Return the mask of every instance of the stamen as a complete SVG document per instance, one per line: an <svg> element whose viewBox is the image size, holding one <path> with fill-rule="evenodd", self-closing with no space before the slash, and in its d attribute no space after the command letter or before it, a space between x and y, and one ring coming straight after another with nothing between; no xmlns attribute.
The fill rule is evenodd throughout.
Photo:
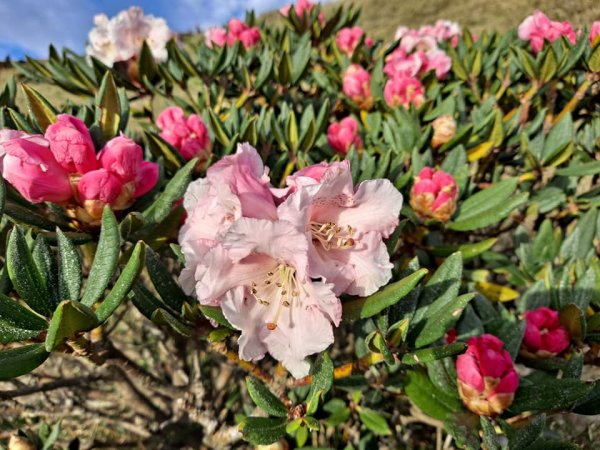
<svg viewBox="0 0 600 450"><path fill-rule="evenodd" d="M355 240L353 239L354 229L350 226L343 228L332 222L324 223L314 222L310 222L309 229L314 240L319 241L325 250L336 249L342 250L352 248L355 244Z"/></svg>

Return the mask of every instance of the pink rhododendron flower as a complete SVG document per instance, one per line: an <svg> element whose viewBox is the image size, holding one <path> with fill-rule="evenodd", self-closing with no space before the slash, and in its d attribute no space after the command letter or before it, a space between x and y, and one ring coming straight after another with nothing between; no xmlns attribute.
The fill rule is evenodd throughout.
<svg viewBox="0 0 600 450"><path fill-rule="evenodd" d="M178 107L168 107L161 112L157 118L156 124L161 130L160 137L172 145L178 150L185 160L189 160L195 157L199 157L199 162L206 162L210 156L211 148L211 144L208 130L201 117L195 114L190 114L187 118L182 109Z"/></svg>
<svg viewBox="0 0 600 450"><path fill-rule="evenodd" d="M309 244L309 275L314 278L323 277L327 282L334 283L336 294L345 293L363 296L370 295L390 280L392 267L383 239L389 236L397 226L403 197L389 181L384 179L364 181L354 188L348 161L326 165L320 164L304 170L303 179L312 175L317 177L312 184L304 179L278 208L279 218L291 222L307 236Z"/></svg>
<svg viewBox="0 0 600 450"><path fill-rule="evenodd" d="M87 55L94 57L111 67L115 62L128 61L138 56L144 41L148 44L152 54L157 60L162 61L167 59L166 43L174 36L164 19L144 14L141 8L133 6L126 10L122 11L116 16L110 19L104 14L94 16L94 27L89 34L89 43L86 49Z"/></svg>
<svg viewBox="0 0 600 450"><path fill-rule="evenodd" d="M327 131L327 140L330 147L340 154L346 154L352 145L357 149L361 147L361 141L359 133L359 126L357 121L352 117L347 117L338 122L330 124Z"/></svg>
<svg viewBox="0 0 600 450"><path fill-rule="evenodd" d="M290 9L294 9L297 16L301 19L304 17L304 14L309 15L313 9L317 4L309 0L298 0L295 5L291 4L285 6L280 9L280 13L284 16L288 17ZM325 21L324 13L320 12L318 18L320 23L323 24Z"/></svg>
<svg viewBox="0 0 600 450"><path fill-rule="evenodd" d="M427 63L425 67L425 71L434 71L437 79L444 79L447 74L451 69L452 65L452 61L448 54L442 50L436 49L431 51L426 55L427 59Z"/></svg>
<svg viewBox="0 0 600 450"><path fill-rule="evenodd" d="M218 297L225 317L243 333L238 341L240 357L245 360L256 360L262 358L267 352L282 363L296 378L307 376L310 366L305 357L324 350L333 342L332 323L337 326L341 319L341 304L331 289L333 285L312 281L308 276L308 242L306 236L290 223L282 220L273 221L259 219L241 218L230 227L222 242L207 253L207 268L200 278L196 289L201 303L213 303Z"/></svg>
<svg viewBox="0 0 600 450"><path fill-rule="evenodd" d="M519 378L514 368L513 362L509 353L503 349L503 344L501 340L491 334L486 334L471 338L467 341L468 347L466 352L457 358L456 365L459 393L466 407L477 415L492 416L500 414L511 404L519 384Z"/></svg>
<svg viewBox="0 0 600 450"><path fill-rule="evenodd" d="M432 28L431 33L436 39L438 41L450 41L458 37L463 33L458 23L446 20L439 19Z"/></svg>
<svg viewBox="0 0 600 450"><path fill-rule="evenodd" d="M208 47L216 46L221 47L224 45L231 47L237 42L241 42L244 47L248 49L260 42L260 32L258 27L251 27L247 24L239 19L233 18L228 22L228 29L220 27L209 28L205 33L205 42Z"/></svg>
<svg viewBox="0 0 600 450"><path fill-rule="evenodd" d="M48 141L52 152L57 162L69 173L78 173L82 174L95 169L99 167L96 156L94 145L86 125L79 118L65 114L61 114L57 116L58 121L50 125L45 132L45 137Z"/></svg>
<svg viewBox="0 0 600 450"><path fill-rule="evenodd" d="M352 64L345 70L343 77L343 84L342 89L345 95L347 96L363 110L367 110L371 108L373 101L371 90L371 75L363 68L360 65Z"/></svg>
<svg viewBox="0 0 600 450"><path fill-rule="evenodd" d="M428 59L426 55L421 51L415 52L409 55L403 48L398 48L385 58L384 73L390 78L401 77L416 77L427 67Z"/></svg>
<svg viewBox="0 0 600 450"><path fill-rule="evenodd" d="M597 40L600 35L600 21L594 21L591 27L590 32L590 43L593 45L597 43Z"/></svg>
<svg viewBox="0 0 600 450"><path fill-rule="evenodd" d="M436 39L434 37L426 35L425 36L414 33L410 33L402 37L399 48L403 49L407 53L415 51L421 51L427 54L429 52L438 48Z"/></svg>
<svg viewBox="0 0 600 450"><path fill-rule="evenodd" d="M541 306L534 310L525 312L526 328L523 343L524 350L529 354L533 354L539 357L552 357L564 351L570 345L570 337L566 328L560 325L558 312L549 308Z"/></svg>
<svg viewBox="0 0 600 450"><path fill-rule="evenodd" d="M542 49L545 40L553 42L564 35L573 44L576 40L576 36L571 24L568 22L563 22L551 21L545 14L538 10L535 10L533 15L529 16L519 25L518 32L519 38L530 42L531 47L534 53L538 53Z"/></svg>
<svg viewBox="0 0 600 450"><path fill-rule="evenodd" d="M364 34L364 30L358 26L342 28L338 33L336 37L336 43L338 47L341 51L349 56L351 56L356 48L360 42ZM373 41L370 37L365 39L365 45L370 48L373 44Z"/></svg>
<svg viewBox="0 0 600 450"><path fill-rule="evenodd" d="M2 159L2 176L9 183L25 198L32 203L37 203L47 201L61 203L69 201L72 196L72 190L68 172L58 163L50 149L48 141L40 135L28 135L24 133L10 130L3 130L0 144Z"/></svg>
<svg viewBox="0 0 600 450"><path fill-rule="evenodd" d="M449 221L456 209L456 202L458 191L455 179L450 175L440 170L436 170L425 166L415 178L413 186L410 193L410 202L411 206L417 215L423 219L436 219L442 222Z"/></svg>
<svg viewBox="0 0 600 450"><path fill-rule="evenodd" d="M393 108L400 106L407 108L412 104L417 108L421 106L425 99L423 86L418 79L404 76L400 76L389 79L384 88L384 97L388 105Z"/></svg>

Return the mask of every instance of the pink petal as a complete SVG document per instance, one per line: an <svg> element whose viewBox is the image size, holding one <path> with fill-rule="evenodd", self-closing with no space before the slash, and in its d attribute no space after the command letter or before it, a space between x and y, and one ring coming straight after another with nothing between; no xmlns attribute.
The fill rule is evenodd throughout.
<svg viewBox="0 0 600 450"><path fill-rule="evenodd" d="M159 174L159 167L157 163L150 162L146 161L142 161L138 167L136 177L136 184L135 188L134 197L139 197L150 191L156 184L158 180Z"/></svg>
<svg viewBox="0 0 600 450"><path fill-rule="evenodd" d="M457 357L456 364L457 376L459 380L475 389L479 392L483 392L484 388L484 383L483 376L478 366L477 361L471 354L463 354Z"/></svg>

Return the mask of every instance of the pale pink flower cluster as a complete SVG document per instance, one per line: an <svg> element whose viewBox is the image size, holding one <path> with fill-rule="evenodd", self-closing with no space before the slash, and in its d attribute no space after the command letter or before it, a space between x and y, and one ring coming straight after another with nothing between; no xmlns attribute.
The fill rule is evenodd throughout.
<svg viewBox="0 0 600 450"><path fill-rule="evenodd" d="M446 20L440 19L433 25L425 25L418 29L409 29L408 27L402 26L398 27L394 37L397 41L407 36L424 37L430 37L434 39L438 42L445 41L450 41L454 47L455 46L459 37L461 36L462 31L458 23Z"/></svg>
<svg viewBox="0 0 600 450"><path fill-rule="evenodd" d="M297 16L302 19L306 13L307 17L318 4L308 0L298 0L295 5L291 4L284 6L278 11L284 16L289 16L290 10L293 8ZM321 24L323 24L325 20L323 13L321 12L318 17Z"/></svg>
<svg viewBox="0 0 600 450"><path fill-rule="evenodd" d="M130 207L134 200L151 190L158 180L158 164L144 161L142 148L126 136L115 137L108 142L97 155L88 129L82 121L72 115L60 114L56 122L47 128L45 135L29 135L21 131L0 130L0 170L4 179L10 183L24 198L33 203L49 201L62 204L73 217L88 224L99 224L104 206L108 205L114 210L122 210Z"/></svg>
<svg viewBox="0 0 600 450"><path fill-rule="evenodd" d="M115 62L126 61L137 58L145 40L156 60L163 61L167 59L166 43L174 36L163 18L157 18L152 15L144 15L143 9L133 6L126 10L122 11L116 16L110 19L104 14L99 14L94 17L94 27L89 33L89 41L86 51L87 55L96 58L108 66L112 66Z"/></svg>
<svg viewBox="0 0 600 450"><path fill-rule="evenodd" d="M199 161L205 161L210 157L211 147L212 147L208 130L201 117L195 114L191 114L186 118L183 109L174 106L164 109L157 118L156 123L161 132L159 136L177 149L186 161L198 156Z"/></svg>
<svg viewBox="0 0 600 450"><path fill-rule="evenodd" d="M340 29L336 37L336 43L339 50L349 56L351 56L363 37L364 31L361 27L357 26ZM364 41L366 47L370 48L374 43L373 39L366 37Z"/></svg>
<svg viewBox="0 0 600 450"><path fill-rule="evenodd" d="M205 33L205 41L207 46L210 47L214 46L221 47L225 45L232 47L236 42L240 41L247 50L260 42L260 32L258 27L251 27L241 20L234 18L229 21L227 29L223 27L216 27L208 29Z"/></svg>
<svg viewBox="0 0 600 450"><path fill-rule="evenodd" d="M206 177L191 183L184 197L184 204L188 217L180 232L179 239L185 258L185 266L180 276L180 282L187 293L195 295L201 304L220 307L231 324L241 331L239 353L242 360L259 360L268 353L281 362L296 378L308 375L309 367L306 357L326 349L334 341L332 325L339 326L342 310L339 297L342 293L363 296L372 294L391 279L392 264L383 241L397 226L402 197L389 180L368 180L354 187L348 161L310 166L287 177L287 189L275 189L271 186L268 172L256 150L247 144L240 144L235 155L225 157L208 169Z"/></svg>
<svg viewBox="0 0 600 450"><path fill-rule="evenodd" d="M519 38L529 42L534 53L537 53L543 48L545 40L551 43L564 36L572 43L576 43L576 35L570 22L566 21L562 22L550 20L545 14L536 9L533 14L524 19L518 28L518 34Z"/></svg>

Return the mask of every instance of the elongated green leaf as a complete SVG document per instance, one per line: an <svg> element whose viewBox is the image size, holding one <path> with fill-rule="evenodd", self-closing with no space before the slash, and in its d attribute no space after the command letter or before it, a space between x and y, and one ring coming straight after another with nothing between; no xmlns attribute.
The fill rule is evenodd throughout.
<svg viewBox="0 0 600 450"><path fill-rule="evenodd" d="M235 329L224 316L221 309L222 308L201 305L199 308L202 313L208 318L213 320L219 324L228 328Z"/></svg>
<svg viewBox="0 0 600 450"><path fill-rule="evenodd" d="M462 203L455 221L461 221L469 219L476 216L486 209L490 209L490 204L494 208L506 201L513 193L517 187L518 183L518 178L511 178L495 184L474 194Z"/></svg>
<svg viewBox="0 0 600 450"><path fill-rule="evenodd" d="M101 230L99 239L94 258L87 281L86 288L83 296L81 302L85 305L90 307L103 296L105 290L109 284L117 267L120 251L120 239L118 223L114 215L108 206L103 210Z"/></svg>
<svg viewBox="0 0 600 450"><path fill-rule="evenodd" d="M359 418L362 423L370 430L377 435L386 436L392 434L388 424L386 420L382 415L375 411L371 409L363 407L360 407L359 411Z"/></svg>
<svg viewBox="0 0 600 450"><path fill-rule="evenodd" d="M97 113L96 118L103 136L107 140L115 137L118 133L120 128L121 108L117 88L113 77L110 71L107 71L102 80L96 99Z"/></svg>
<svg viewBox="0 0 600 450"><path fill-rule="evenodd" d="M57 228L59 263L59 285L60 299L78 301L80 296L81 286L82 282L81 261L80 256L75 246L63 233L59 228Z"/></svg>
<svg viewBox="0 0 600 450"><path fill-rule="evenodd" d="M214 133L215 137L219 143L221 143L224 147L228 147L230 145L231 141L221 121L217 116L212 109L208 109L208 113L209 121L211 128L212 132Z"/></svg>
<svg viewBox="0 0 600 450"><path fill-rule="evenodd" d="M425 324L417 336L415 342L415 346L419 348L432 343L443 336L446 332L460 317L463 310L469 302L475 297L475 293L470 293L459 296L449 302L442 305L432 304L425 316L426 320Z"/></svg>
<svg viewBox="0 0 600 450"><path fill-rule="evenodd" d="M496 242L498 238L490 238L477 243L445 246L437 246L433 248L431 252L436 256L441 256L445 257L450 255L452 253L459 251L462 253L464 260L471 259L490 249Z"/></svg>
<svg viewBox="0 0 600 450"><path fill-rule="evenodd" d="M198 160L194 158L178 171L166 186L164 190L160 195L152 204L152 205L143 212L143 216L145 220L144 229L151 227L158 224L168 216L172 209L173 203L182 197L191 179L191 176Z"/></svg>
<svg viewBox="0 0 600 450"><path fill-rule="evenodd" d="M500 444L494 427L489 418L480 415L480 422L482 429L483 433L482 434L483 442L486 446L488 450L501 450Z"/></svg>
<svg viewBox="0 0 600 450"><path fill-rule="evenodd" d="M241 424L240 428L245 440L254 445L269 445L281 439L285 434L286 418L249 417Z"/></svg>
<svg viewBox="0 0 600 450"><path fill-rule="evenodd" d="M135 246L130 258L110 292L102 302L96 311L96 315L100 323L105 322L121 303L130 290L140 273L143 267L145 246L142 242L138 242Z"/></svg>
<svg viewBox="0 0 600 450"><path fill-rule="evenodd" d="M288 410L280 399L276 396L261 382L254 377L248 376L246 379L246 384L250 397L257 406L271 416L280 417L287 417Z"/></svg>
<svg viewBox="0 0 600 450"><path fill-rule="evenodd" d="M401 362L404 364L412 365L422 363L428 363L437 360L456 355L456 354L461 353L466 349L466 344L462 343L454 343L447 345L423 349L403 355Z"/></svg>
<svg viewBox="0 0 600 450"><path fill-rule="evenodd" d="M428 269L419 269L419 270L397 282L391 284L371 296L347 301L343 303L343 318L347 320L368 318L377 314L389 307L395 304L411 292L421 279L428 273Z"/></svg>
<svg viewBox="0 0 600 450"><path fill-rule="evenodd" d="M41 331L47 328L48 324L44 319L27 308L21 305L14 300L0 293L0 344L9 343L32 338L40 334Z"/></svg>
<svg viewBox="0 0 600 450"><path fill-rule="evenodd" d="M477 214L466 218L461 214L452 222L448 224L448 228L459 231L468 231L486 227L492 225L496 224L508 216L512 211L526 202L529 194L524 192L516 195L509 199L505 199L500 203L497 199L490 203Z"/></svg>
<svg viewBox="0 0 600 450"><path fill-rule="evenodd" d="M32 255L33 259L42 279L44 280L48 291L51 295L53 302L53 307L57 306L61 299L59 295L58 266L56 259L46 239L40 234L37 235L33 248Z"/></svg>
<svg viewBox="0 0 600 450"><path fill-rule="evenodd" d="M333 384L334 368L330 357L328 353L324 351L318 358L311 368L312 382L306 401L307 405L307 414L311 415L316 412L320 400L331 388Z"/></svg>
<svg viewBox="0 0 600 450"><path fill-rule="evenodd" d="M53 299L46 286L45 280L43 280L35 264L24 237L19 227L15 226L10 234L8 241L6 260L7 267L10 278L16 290L32 309L41 314L48 317L53 313L54 304Z"/></svg>
<svg viewBox="0 0 600 450"><path fill-rule="evenodd" d="M0 352L0 380L7 380L21 376L30 372L42 364L48 358L49 354L45 349L43 344L32 344L6 350Z"/></svg>
<svg viewBox="0 0 600 450"><path fill-rule="evenodd" d="M180 311L183 304L187 297L173 278L170 272L165 268L158 255L150 248L146 248L145 260L146 268L153 284L163 301L176 312Z"/></svg>
<svg viewBox="0 0 600 450"><path fill-rule="evenodd" d="M576 402L586 397L593 387L577 379L555 379L546 381L537 381L533 384L520 387L517 391L513 403L509 408L510 411L517 414L527 411L543 411L566 410L570 409Z"/></svg>
<svg viewBox="0 0 600 450"><path fill-rule="evenodd" d="M163 157L166 168L171 171L177 171L183 166L185 162L178 151L160 137L150 132L146 132L145 134L149 149L157 158Z"/></svg>
<svg viewBox="0 0 600 450"><path fill-rule="evenodd" d="M75 338L78 333L91 330L98 325L97 317L91 309L75 301L67 300L61 302L55 311L50 322L46 339L45 348L49 353L64 343L65 340Z"/></svg>
<svg viewBox="0 0 600 450"><path fill-rule="evenodd" d="M410 400L426 414L440 420L444 420L448 414L457 412L461 410L461 404L460 400L440 390L434 386L425 373L418 371L412 370L407 373L405 388L406 393Z"/></svg>
<svg viewBox="0 0 600 450"><path fill-rule="evenodd" d="M169 327L179 334L185 337L190 337L193 331L191 327L181 321L166 310L161 308L157 308L152 315L151 320L156 323L160 325L165 325Z"/></svg>
<svg viewBox="0 0 600 450"><path fill-rule="evenodd" d="M574 164L569 165L569 167L563 168L556 170L556 175L563 176L575 176L580 177L588 175L594 175L600 173L600 161L593 161L593 162Z"/></svg>
<svg viewBox="0 0 600 450"><path fill-rule="evenodd" d="M56 111L52 105L36 90L26 84L21 84L26 97L29 114L34 118L42 131L45 131L47 127L57 121Z"/></svg>

